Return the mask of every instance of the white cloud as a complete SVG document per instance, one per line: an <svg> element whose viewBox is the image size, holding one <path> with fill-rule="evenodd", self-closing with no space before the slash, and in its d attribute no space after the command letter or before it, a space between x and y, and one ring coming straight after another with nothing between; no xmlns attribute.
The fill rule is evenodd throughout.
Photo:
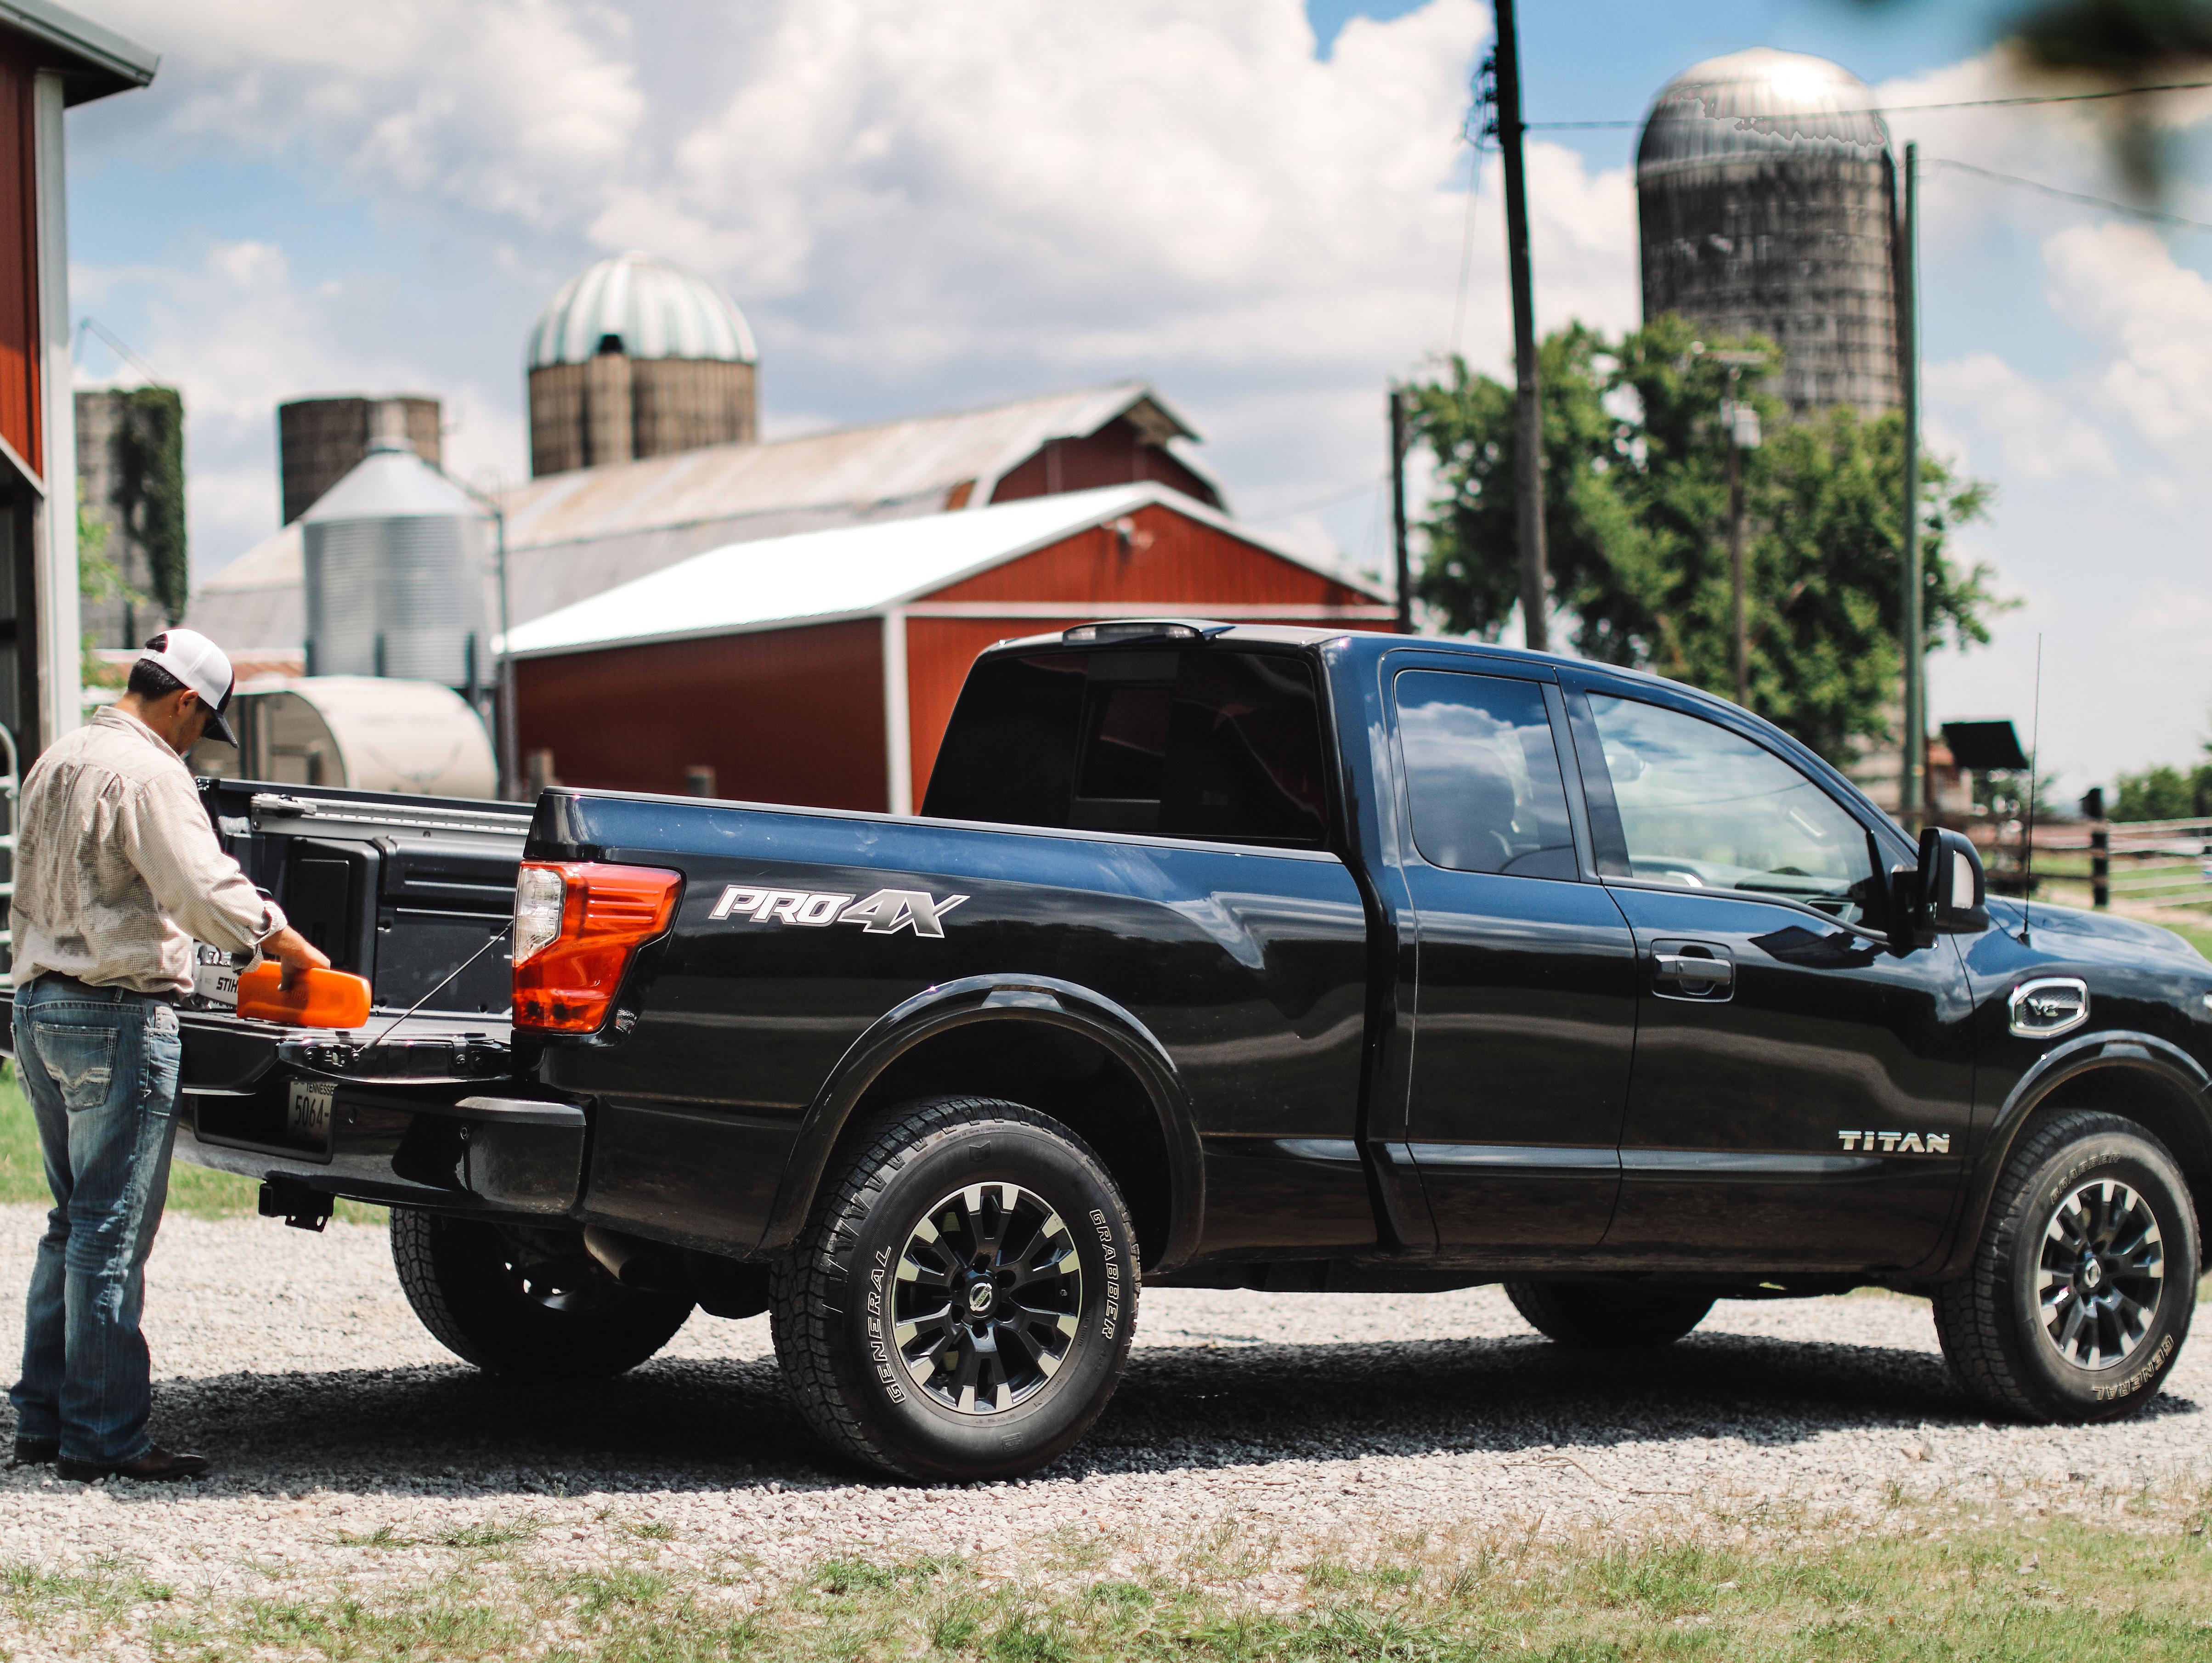
<svg viewBox="0 0 2212 1663"><path fill-rule="evenodd" d="M143 321L132 345L161 375L184 389L187 415L188 531L199 576L276 528L278 499L274 459L275 404L307 393L434 388L447 399L447 464L465 475L489 467L513 479L522 440L512 400L439 373L441 367L399 349L398 337L366 343L353 321L375 301L356 284L299 284L283 250L265 242L241 241L210 245L198 269L155 266L75 270L71 300L82 314L132 302Z"/></svg>
<svg viewBox="0 0 2212 1663"><path fill-rule="evenodd" d="M2212 282L2177 263L2159 234L2141 226L2106 224L2076 228L2054 236L2046 246L2054 309L2075 318L2104 343L2112 357L2101 379L2106 392L2145 435L2161 446L2201 452L2212 424Z"/></svg>
<svg viewBox="0 0 2212 1663"><path fill-rule="evenodd" d="M2072 473L2108 477L2118 474L2118 464L2102 434L2081 416L2076 399L2033 381L1993 353L1978 353L1956 361L1929 365L1923 371L1923 383L1930 400L1958 419L1971 423L1978 441L1972 449L1994 448L2008 477L2044 479ZM1939 443L1951 436L1948 428L1929 437Z"/></svg>
<svg viewBox="0 0 2212 1663"><path fill-rule="evenodd" d="M82 272L85 292L136 282L147 316L137 346L185 386L201 464L272 478L269 412L280 398L341 385L418 386L446 395L463 422L456 446L523 468L519 349L532 312L562 277L605 250L641 245L708 270L738 296L763 339L767 424L866 419L1135 374L1151 378L1209 431L1206 458L1244 507L1284 506L1370 476L1382 465L1382 386L1447 347L1457 309L1469 359L1501 368L1510 349L1495 159L1480 192L1467 296L1460 304L1468 73L1490 27L1480 0L1437 0L1389 22L1355 19L1319 63L1300 0L1133 0L1117 7L973 6L950 0L769 0L629 15L594 0L489 0L462 9L406 0L367 13L264 0L119 0L103 15L167 52L154 88L100 106L77 158L258 160L354 195L361 215L428 250L416 293L340 270L329 294L307 247L236 242L165 271ZM1625 170L1592 174L1571 151L1539 143L1529 157L1542 322L1627 326L1637 316L1633 195ZM199 549L216 564L252 540L211 509Z"/></svg>
<svg viewBox="0 0 2212 1663"><path fill-rule="evenodd" d="M611 6L553 0L472 0L462 6L416 0L354 7L255 0L106 0L103 22L165 49L155 96L144 95L111 138L125 146L157 130L163 143L191 153L227 156L305 153L374 197L426 192L465 209L502 215L534 225L561 225L571 216L577 185L601 188L607 175L633 161L646 101L629 56L629 20Z"/></svg>

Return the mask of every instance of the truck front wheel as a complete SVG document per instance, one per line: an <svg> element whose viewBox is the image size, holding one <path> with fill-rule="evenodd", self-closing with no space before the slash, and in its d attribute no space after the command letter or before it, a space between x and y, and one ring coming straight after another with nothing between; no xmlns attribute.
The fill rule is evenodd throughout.
<svg viewBox="0 0 2212 1663"><path fill-rule="evenodd" d="M1541 1333L1558 1343L1581 1350L1621 1351L1654 1350L1676 1341L1694 1329L1712 1308L1712 1298L1643 1288L1629 1284L1507 1282L1504 1290L1520 1314Z"/></svg>
<svg viewBox="0 0 2212 1663"><path fill-rule="evenodd" d="M2200 1265L2198 1224L2186 1185L2169 1152L2139 1125L2113 1114L2081 1109L2056 1114L2025 1132L1998 1180L1968 1274L1933 1290L1935 1322L1945 1356L1961 1383L1986 1406L2008 1417L2045 1422L2102 1422L2129 1415L2157 1393L2188 1335Z"/></svg>
<svg viewBox="0 0 2212 1663"><path fill-rule="evenodd" d="M803 1416L823 1441L842 1454L897 1477L926 1481L997 1480L1031 1471L1075 1444L1101 1412L1120 1376L1131 1341L1139 1272L1134 1235L1118 1187L1095 1154L1069 1130L1021 1104L981 1098L939 1098L901 1105L857 1130L824 1182L806 1229L774 1273L771 1310L778 1358Z"/></svg>
<svg viewBox="0 0 2212 1663"><path fill-rule="evenodd" d="M391 1211L391 1240L398 1280L413 1309L432 1335L460 1358L495 1375L556 1380L605 1378L627 1371L656 1355L682 1326L693 1308L690 1300L623 1287L585 1251L579 1230L495 1223L395 1206Z"/></svg>

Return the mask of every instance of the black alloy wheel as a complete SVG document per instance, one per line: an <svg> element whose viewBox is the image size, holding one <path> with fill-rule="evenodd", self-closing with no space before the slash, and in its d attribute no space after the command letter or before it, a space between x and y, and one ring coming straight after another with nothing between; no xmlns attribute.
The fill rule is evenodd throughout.
<svg viewBox="0 0 2212 1663"><path fill-rule="evenodd" d="M947 1409L969 1415L1001 1413L1030 1399L1058 1372L1075 1342L1082 1310L1083 1274L1074 1235L1049 1203L1021 1185L1002 1182L970 1184L941 1199L916 1223L900 1253L893 1307L895 1338L905 1369L919 1387Z"/></svg>
<svg viewBox="0 0 2212 1663"><path fill-rule="evenodd" d="M2114 1178L2099 1178L2064 1191L2051 1206L2034 1279L2044 1336L2062 1360L2093 1371L2117 1369L2139 1352L2154 1320L2164 1290L2166 1270L2163 1239L2154 1211L2138 1192Z"/></svg>
<svg viewBox="0 0 2212 1663"><path fill-rule="evenodd" d="M848 1458L899 1478L933 1482L1006 1478L1030 1472L1075 1444L1101 1412L1120 1377L1132 1335L1139 1273L1135 1234L1117 1186L1099 1157L1069 1129L1029 1107L994 1099L949 1097L893 1105L851 1131L822 1185L807 1226L773 1272L771 1309L777 1355L800 1412L824 1442Z"/></svg>
<svg viewBox="0 0 2212 1663"><path fill-rule="evenodd" d="M499 1223L490 1226L498 1239L492 1250L515 1292L527 1303L550 1313L576 1316L618 1305L627 1290L584 1248L580 1232Z"/></svg>
<svg viewBox="0 0 2212 1663"><path fill-rule="evenodd" d="M2009 1419L2082 1423L2113 1420L2136 1411L2157 1394L2188 1336L2201 1261L2199 1226L2186 1182L2166 1147L2139 1123L2100 1110L2051 1111L2021 1132L1996 1184L1967 1274L1932 1289L1934 1315L1946 1358L1960 1381L1989 1409Z"/></svg>

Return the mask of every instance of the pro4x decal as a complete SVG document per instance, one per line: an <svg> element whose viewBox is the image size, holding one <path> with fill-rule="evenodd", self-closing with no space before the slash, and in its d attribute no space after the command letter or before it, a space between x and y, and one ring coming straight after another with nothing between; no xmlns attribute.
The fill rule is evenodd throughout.
<svg viewBox="0 0 2212 1663"><path fill-rule="evenodd" d="M939 897L926 891L883 888L856 901L851 895L732 886L725 887L708 915L714 920L740 919L751 922L819 927L836 923L860 925L866 933L889 935L910 928L918 937L944 938L943 917L969 897L957 894Z"/></svg>

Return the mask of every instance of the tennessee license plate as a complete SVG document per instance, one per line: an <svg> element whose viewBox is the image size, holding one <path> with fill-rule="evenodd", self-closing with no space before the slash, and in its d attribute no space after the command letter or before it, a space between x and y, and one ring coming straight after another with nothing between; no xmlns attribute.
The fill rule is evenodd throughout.
<svg viewBox="0 0 2212 1663"><path fill-rule="evenodd" d="M289 1082L286 1132L288 1142L327 1154L330 1148L331 1119L336 1082L294 1081Z"/></svg>

